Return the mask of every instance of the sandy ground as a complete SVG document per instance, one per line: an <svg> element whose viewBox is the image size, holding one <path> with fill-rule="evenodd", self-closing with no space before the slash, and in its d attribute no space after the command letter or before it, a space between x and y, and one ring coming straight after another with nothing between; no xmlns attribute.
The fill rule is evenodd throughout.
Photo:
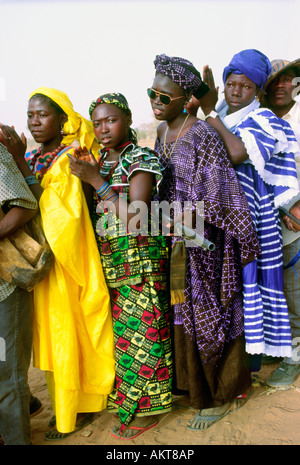
<svg viewBox="0 0 300 465"><path fill-rule="evenodd" d="M118 450L116 446L143 446L147 445L161 447L180 445L184 446L215 445L300 445L300 375L291 388L278 390L267 388L264 382L277 365L263 365L261 371L255 374L257 378L254 384L254 394L242 408L228 415L207 430L194 432L186 428L187 420L192 419L197 410L189 407L188 396L174 396L174 404L172 412L164 415L158 425L131 441L117 440L111 436L110 431L117 421L113 416L105 411L96 414L93 422L84 429L75 433L61 441L49 442L44 440L45 432L49 430L48 422L53 414L45 381L44 373L31 366L29 374L29 382L32 393L42 401L44 409L41 413L32 419L32 445L101 445L112 446Z"/></svg>

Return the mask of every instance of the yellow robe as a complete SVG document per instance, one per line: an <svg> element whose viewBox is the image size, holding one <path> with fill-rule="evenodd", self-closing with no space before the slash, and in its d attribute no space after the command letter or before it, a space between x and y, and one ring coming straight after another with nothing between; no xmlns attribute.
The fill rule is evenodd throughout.
<svg viewBox="0 0 300 465"><path fill-rule="evenodd" d="M95 237L80 180L70 173L68 157L65 153L61 155L44 176L41 184L44 190L40 200L40 208L42 224L47 240L55 256L55 263L48 277L34 288L35 317L34 322L34 366L46 371L52 371L55 389L55 412L58 431L66 433L74 430L77 412L96 412L106 408L107 396L113 389L115 373L113 330L109 292L106 285ZM74 152L71 147L67 153Z"/></svg>

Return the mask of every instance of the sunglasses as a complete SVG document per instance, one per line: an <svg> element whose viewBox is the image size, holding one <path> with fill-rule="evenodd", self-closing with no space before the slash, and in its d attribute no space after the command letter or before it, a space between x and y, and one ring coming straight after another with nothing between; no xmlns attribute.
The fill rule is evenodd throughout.
<svg viewBox="0 0 300 465"><path fill-rule="evenodd" d="M159 92L151 88L148 88L147 91L148 95L150 99L154 99L158 96L159 96L160 102L164 105L166 106L170 104L172 102L170 101L176 100L181 98L185 98L185 96L173 97L173 98L171 97L167 94Z"/></svg>

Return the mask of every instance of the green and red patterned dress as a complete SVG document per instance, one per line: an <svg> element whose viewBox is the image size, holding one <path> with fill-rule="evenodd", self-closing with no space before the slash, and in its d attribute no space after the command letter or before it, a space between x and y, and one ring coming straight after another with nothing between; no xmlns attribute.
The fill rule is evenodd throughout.
<svg viewBox="0 0 300 465"><path fill-rule="evenodd" d="M125 228L112 212L105 211L96 215L93 222L96 233L106 281L110 290L114 328L116 368L116 377L114 389L108 400L108 410L118 412L122 433L134 417L164 413L171 409L172 397L171 393L172 371L171 345L169 323L169 297L167 281L168 254L165 237L158 235L150 236L151 228L149 223L148 235L136 235L128 234ZM114 191L127 196L129 202L129 186L132 175L137 171L153 172L153 198L156 193L162 177L157 154L148 148L142 148L130 143L120 156L119 162L109 181ZM110 168L109 162L105 162L104 154L101 171L104 176ZM113 216L115 231L112 230L109 221L109 215ZM99 225L106 224L105 235Z"/></svg>

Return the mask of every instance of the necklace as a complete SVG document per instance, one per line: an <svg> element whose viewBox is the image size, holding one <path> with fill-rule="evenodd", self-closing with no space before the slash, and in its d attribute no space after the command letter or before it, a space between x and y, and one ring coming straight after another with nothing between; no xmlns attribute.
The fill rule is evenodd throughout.
<svg viewBox="0 0 300 465"><path fill-rule="evenodd" d="M102 177L107 181L109 181L111 178L115 170L119 163L119 157L110 168L109 171L109 173L105 176ZM99 171L101 172L103 164L104 164L105 160L106 156L105 158L106 152L102 157L100 161L99 162ZM108 161L107 163L109 163Z"/></svg>
<svg viewBox="0 0 300 465"><path fill-rule="evenodd" d="M110 167L109 172L106 176L103 176L106 181L109 181L111 178L115 170L119 163L120 157L120 156L124 151L126 149L123 149L123 150L114 164ZM99 161L99 170L101 171L103 165L105 161L109 149L105 149L105 151ZM130 144L133 144L130 141L120 146L115 147L114 149L118 149L121 148L126 147ZM109 163L114 163L112 162L106 161Z"/></svg>
<svg viewBox="0 0 300 465"><path fill-rule="evenodd" d="M113 148L112 149L115 150L122 148L126 146L127 146L133 142L129 141L121 145L117 146ZM112 148L107 148L105 150L107 151L112 150L110 149Z"/></svg>
<svg viewBox="0 0 300 465"><path fill-rule="evenodd" d="M186 122L190 115L188 113L178 133L176 138L175 143L170 154L168 155L167 156L166 149L166 138L169 127L167 126L164 137L163 150L166 157L171 157L172 154L177 144L177 142L182 131L184 127Z"/></svg>
<svg viewBox="0 0 300 465"><path fill-rule="evenodd" d="M47 171L52 162L56 157L61 150L66 147L66 144L60 144L53 152L49 152L47 153L43 156L45 161L41 161L42 167L39 171L37 178L41 181L44 175ZM39 147L37 151L34 155L29 162L32 171L34 172L36 162L39 157L41 157L41 147Z"/></svg>

